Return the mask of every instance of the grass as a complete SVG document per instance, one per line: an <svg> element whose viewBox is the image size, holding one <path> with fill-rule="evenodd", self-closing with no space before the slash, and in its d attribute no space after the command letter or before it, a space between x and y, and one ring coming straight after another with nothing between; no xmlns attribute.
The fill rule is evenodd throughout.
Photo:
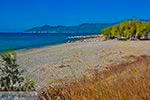
<svg viewBox="0 0 150 100"><path fill-rule="evenodd" d="M85 76L81 79L70 83L64 82L60 85L52 87L51 85L49 88L44 89L39 92L39 100L150 100L150 56L143 56L137 57L131 56L135 58L135 60L134 61L118 65L107 66L105 69L100 71L96 70L91 71L92 75Z"/></svg>

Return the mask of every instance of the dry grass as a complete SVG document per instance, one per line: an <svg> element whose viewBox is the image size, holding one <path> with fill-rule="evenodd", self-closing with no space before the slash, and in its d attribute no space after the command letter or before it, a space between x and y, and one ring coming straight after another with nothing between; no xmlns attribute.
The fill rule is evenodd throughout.
<svg viewBox="0 0 150 100"><path fill-rule="evenodd" d="M68 83L63 83L62 85L53 87L48 87L50 88L44 89L39 94L39 100L150 100L150 56L142 56L138 57L135 57L135 61L126 63L125 64L109 66L104 69L105 70L100 71L94 70L96 71L92 71L93 75L86 76L80 80L76 80L76 82Z"/></svg>

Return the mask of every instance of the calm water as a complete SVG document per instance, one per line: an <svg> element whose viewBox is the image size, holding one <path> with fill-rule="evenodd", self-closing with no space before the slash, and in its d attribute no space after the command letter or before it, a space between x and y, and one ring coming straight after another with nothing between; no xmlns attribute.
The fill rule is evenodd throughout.
<svg viewBox="0 0 150 100"><path fill-rule="evenodd" d="M53 45L62 44L67 42L70 41L70 42L76 40L72 38L71 39L68 37L76 36L80 36L93 35L97 35L95 34L81 34L81 33L79 34L59 33L44 34L34 33L35 34L31 33L0 33L0 52L7 50L12 50L27 49L40 47L49 45Z"/></svg>

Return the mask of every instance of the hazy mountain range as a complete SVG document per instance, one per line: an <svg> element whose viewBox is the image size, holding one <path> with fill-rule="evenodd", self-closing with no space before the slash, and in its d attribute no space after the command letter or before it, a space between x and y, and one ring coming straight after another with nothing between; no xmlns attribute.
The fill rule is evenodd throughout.
<svg viewBox="0 0 150 100"><path fill-rule="evenodd" d="M121 22L111 23L84 23L79 25L73 26L61 26L63 25L55 26L46 25L39 27L34 27L30 29L25 30L25 32L30 33L99 33L104 29L108 27L110 27L116 24L123 22L124 21L119 21ZM137 19L137 20L146 22L150 22L150 20L141 19ZM129 19L125 21L133 20L134 19Z"/></svg>
<svg viewBox="0 0 150 100"><path fill-rule="evenodd" d="M30 33L100 33L102 29L109 27L115 24L111 23L85 23L83 24L82 24L74 26L52 26L46 25L39 27L34 27L30 29L25 30L25 32Z"/></svg>

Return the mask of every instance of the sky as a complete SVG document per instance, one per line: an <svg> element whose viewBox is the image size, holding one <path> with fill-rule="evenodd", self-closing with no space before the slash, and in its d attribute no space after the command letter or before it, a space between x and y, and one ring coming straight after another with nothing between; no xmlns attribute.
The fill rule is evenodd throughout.
<svg viewBox="0 0 150 100"><path fill-rule="evenodd" d="M5 32L9 31L16 32L22 31L32 27L46 25L77 25L83 23L110 23L120 21L127 19L135 18L142 19L150 19L150 0L0 0L0 32Z"/></svg>

